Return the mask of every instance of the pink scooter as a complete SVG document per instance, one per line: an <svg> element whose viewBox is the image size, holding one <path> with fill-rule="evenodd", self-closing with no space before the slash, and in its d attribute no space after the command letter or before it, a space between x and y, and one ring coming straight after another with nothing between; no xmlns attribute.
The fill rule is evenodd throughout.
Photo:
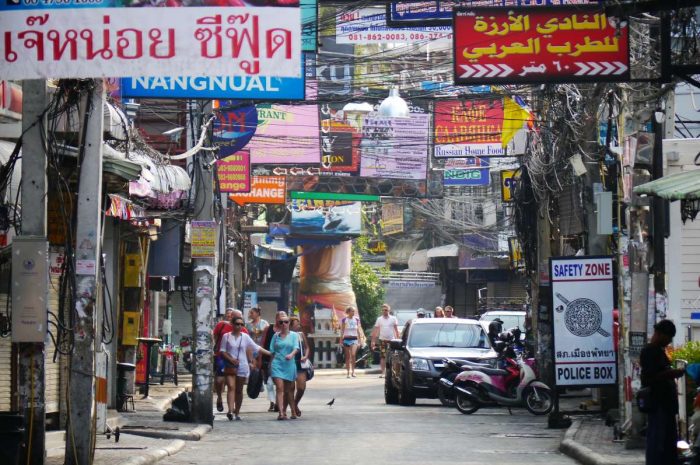
<svg viewBox="0 0 700 465"><path fill-rule="evenodd" d="M513 358L504 358L505 369L469 366L462 367L463 371L456 376L454 382L444 378L440 380L443 386L450 388L454 394L456 407L462 414L472 414L483 406L501 405L508 407L526 407L528 411L535 415L544 415L549 413L554 405L551 390L547 385L537 379L534 369L534 358L523 359L522 354L518 354Z"/></svg>

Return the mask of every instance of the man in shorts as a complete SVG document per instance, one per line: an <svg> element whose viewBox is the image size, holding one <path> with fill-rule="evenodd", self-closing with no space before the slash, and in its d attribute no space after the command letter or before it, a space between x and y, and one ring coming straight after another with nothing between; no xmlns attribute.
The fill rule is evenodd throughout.
<svg viewBox="0 0 700 465"><path fill-rule="evenodd" d="M398 322L395 316L390 315L390 305L385 302L382 306L382 315L378 317L372 332L372 350L377 350L377 339L379 342L380 360L381 372L380 379L385 372L386 358L386 353L389 347L389 340L399 338L398 327Z"/></svg>

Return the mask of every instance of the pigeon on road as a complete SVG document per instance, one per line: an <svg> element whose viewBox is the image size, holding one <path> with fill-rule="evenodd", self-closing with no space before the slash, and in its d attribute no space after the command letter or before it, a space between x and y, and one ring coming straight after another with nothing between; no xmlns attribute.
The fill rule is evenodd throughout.
<svg viewBox="0 0 700 465"><path fill-rule="evenodd" d="M335 399L334 397L333 399L329 401L326 405L329 405L327 406L332 407L334 405Z"/></svg>

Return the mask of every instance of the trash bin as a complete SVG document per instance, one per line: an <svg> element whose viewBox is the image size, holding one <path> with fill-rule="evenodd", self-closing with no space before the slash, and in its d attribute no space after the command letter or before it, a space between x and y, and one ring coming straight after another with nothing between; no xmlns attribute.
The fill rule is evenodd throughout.
<svg viewBox="0 0 700 465"><path fill-rule="evenodd" d="M0 464L15 465L19 465L20 461L20 457L24 440L24 430L23 423L25 418L17 412L0 412Z"/></svg>

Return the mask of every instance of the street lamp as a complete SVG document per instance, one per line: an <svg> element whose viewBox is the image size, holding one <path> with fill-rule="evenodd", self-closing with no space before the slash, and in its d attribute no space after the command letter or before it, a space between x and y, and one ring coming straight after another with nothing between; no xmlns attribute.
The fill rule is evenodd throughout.
<svg viewBox="0 0 700 465"><path fill-rule="evenodd" d="M389 96L381 102L378 112L381 116L392 117L408 117L410 112L406 101L400 97L398 86L393 86L390 90Z"/></svg>

